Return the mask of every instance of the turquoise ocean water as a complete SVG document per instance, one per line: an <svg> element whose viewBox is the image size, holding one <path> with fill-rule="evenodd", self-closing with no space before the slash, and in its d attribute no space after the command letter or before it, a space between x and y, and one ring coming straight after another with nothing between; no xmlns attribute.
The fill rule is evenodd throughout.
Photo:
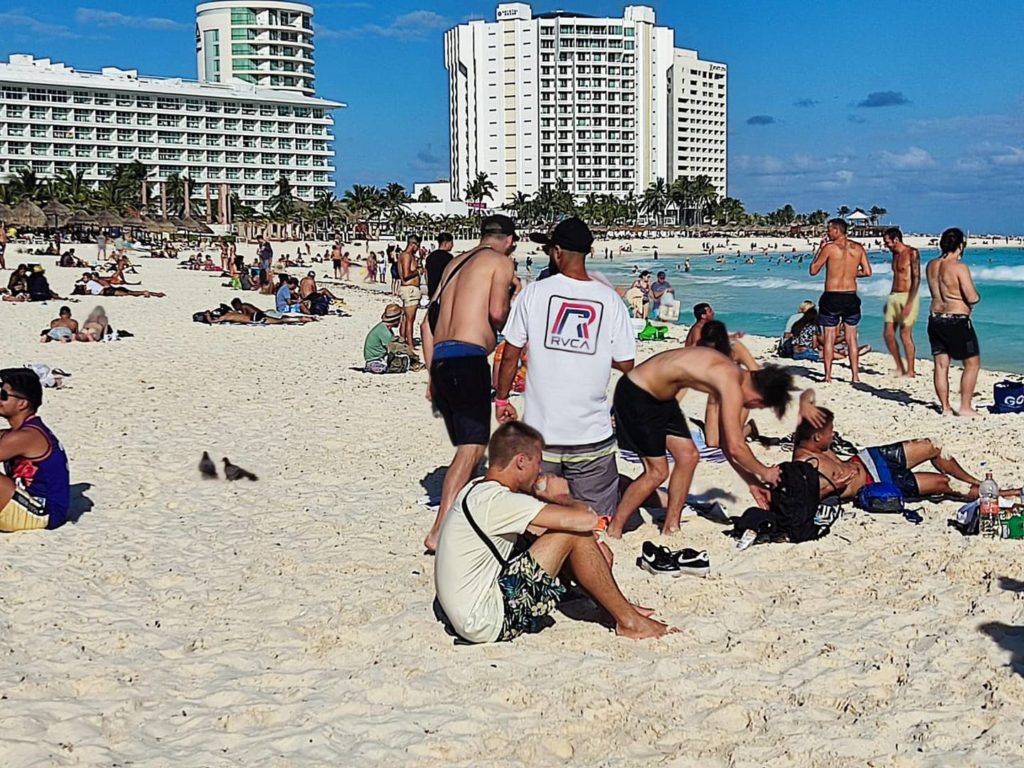
<svg viewBox="0 0 1024 768"><path fill-rule="evenodd" d="M682 304L681 318L688 324L692 319L691 307L702 300L711 304L730 330L769 336L780 336L786 318L795 311L805 298L817 302L822 291L823 275L813 278L807 274L812 254L799 248L796 254L777 252L755 255L755 264L744 264L748 254L727 256L726 263L720 265L710 256L690 256L692 272L682 272L683 256L662 253L657 260L639 253L609 261L596 256L590 263L590 268L603 273L616 285L629 285L634 278L632 265L655 272L663 270ZM1024 373L1024 248L989 249L969 246L964 261L970 266L983 300L974 311L974 323L979 336L983 368ZM861 281L864 318L860 325L860 339L877 350L885 351L882 335L882 306L891 286L890 253L871 252L869 256L875 272L872 278ZM926 283L923 287L921 315L914 332L919 359L930 356L926 330L929 300ZM922 274L924 263L938 254L933 248L922 250Z"/></svg>

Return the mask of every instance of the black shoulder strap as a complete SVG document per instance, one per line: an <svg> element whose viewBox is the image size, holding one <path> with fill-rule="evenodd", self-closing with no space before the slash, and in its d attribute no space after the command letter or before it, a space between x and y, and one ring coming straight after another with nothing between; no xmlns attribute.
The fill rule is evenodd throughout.
<svg viewBox="0 0 1024 768"><path fill-rule="evenodd" d="M474 482L463 498L462 503L462 510L467 520L474 531L487 547L500 565L503 571L507 569L509 563L500 554L494 544L489 537L485 535L476 522L470 512L467 502L469 496L472 491L481 481Z"/></svg>
<svg viewBox="0 0 1024 768"><path fill-rule="evenodd" d="M435 296L431 298L430 304L438 304L441 296L448 285L461 268L467 264L470 260L482 250L486 249L489 246L479 246L467 254L465 258L455 266L444 281L440 286Z"/></svg>

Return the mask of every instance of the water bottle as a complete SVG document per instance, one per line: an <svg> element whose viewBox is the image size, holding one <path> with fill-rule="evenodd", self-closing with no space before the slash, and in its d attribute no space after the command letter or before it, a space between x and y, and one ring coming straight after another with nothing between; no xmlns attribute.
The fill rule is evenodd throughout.
<svg viewBox="0 0 1024 768"><path fill-rule="evenodd" d="M991 536L998 537L1000 533L1000 528L998 492L998 488L991 471L987 471L985 480L981 484L979 488L979 533L983 536Z"/></svg>

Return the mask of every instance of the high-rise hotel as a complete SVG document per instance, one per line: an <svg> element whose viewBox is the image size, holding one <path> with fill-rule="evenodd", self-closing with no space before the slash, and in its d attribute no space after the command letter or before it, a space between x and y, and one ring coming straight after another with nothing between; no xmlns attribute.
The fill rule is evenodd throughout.
<svg viewBox="0 0 1024 768"><path fill-rule="evenodd" d="M200 81L140 76L137 71L107 67L98 72L83 72L50 60L15 54L0 64L0 181L26 167L44 179L62 171L81 172L92 185L108 178L116 164L138 160L148 167L151 181L161 181L174 174L191 176L197 196L207 184L215 190L225 183L243 202L261 209L282 175L291 181L296 196L311 203L318 192L334 190L333 110L345 105L314 97L312 7L301 3L222 0L202 3L197 7L197 55Z"/></svg>
<svg viewBox="0 0 1024 768"><path fill-rule="evenodd" d="M653 8L627 5L621 18L598 18L560 11L536 14L524 3L499 3L495 21L474 20L454 27L445 35L445 61L449 79L452 190L460 194L478 173L485 172L497 188L495 203L506 202L516 191L530 194L563 181L574 195L641 193L654 180L707 175L722 195L727 194L727 65L700 59L696 51L676 48L673 29L657 25Z"/></svg>

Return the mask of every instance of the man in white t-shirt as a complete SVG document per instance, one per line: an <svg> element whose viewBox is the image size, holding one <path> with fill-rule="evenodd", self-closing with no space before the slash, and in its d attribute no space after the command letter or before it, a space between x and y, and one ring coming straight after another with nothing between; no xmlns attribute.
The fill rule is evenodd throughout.
<svg viewBox="0 0 1024 768"><path fill-rule="evenodd" d="M574 580L614 618L617 634L637 639L661 636L672 630L666 625L650 618L650 611L634 606L622 595L594 536L607 524L607 518L596 516L586 504L571 499L564 479L540 476L543 439L537 431L518 421L499 426L488 444L489 469L481 481L470 483L458 494L441 527L435 562L435 585L439 603L456 633L467 641L478 643L510 640L523 633L540 630L541 620L554 609L566 591L557 578L564 565L571 567ZM515 540L531 526L544 529L527 551L512 557Z"/></svg>
<svg viewBox="0 0 1024 768"><path fill-rule="evenodd" d="M616 443L612 428L607 394L612 367L624 373L633 368L636 349L634 331L625 305L614 289L587 274L586 261L594 240L586 224L576 217L559 222L550 235L531 235L531 239L544 245L558 269L558 274L528 285L516 299L504 331L506 345L499 370L495 407L499 424L519 417L507 400L523 347L529 342L529 363L526 381L524 421L545 436L544 471L567 479L573 497L587 502L601 515L613 515L618 502L619 477L616 462Z"/></svg>

